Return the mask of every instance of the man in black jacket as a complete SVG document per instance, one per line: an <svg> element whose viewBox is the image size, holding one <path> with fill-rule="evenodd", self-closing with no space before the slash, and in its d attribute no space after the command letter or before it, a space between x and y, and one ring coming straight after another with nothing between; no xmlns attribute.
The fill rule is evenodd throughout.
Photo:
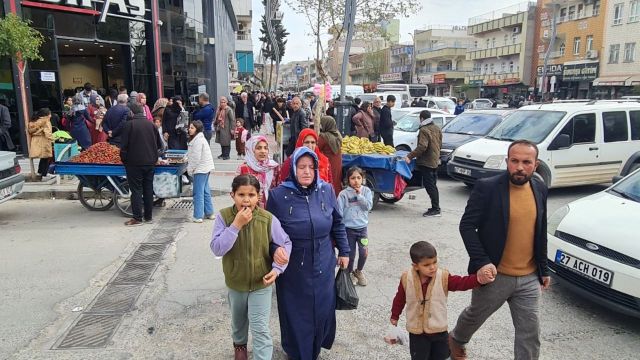
<svg viewBox="0 0 640 360"><path fill-rule="evenodd" d="M477 181L459 225L461 235L470 258L468 272L477 274L479 280L494 280L492 283L473 290L471 304L461 314L449 338L452 359L466 359L465 345L484 322L507 301L509 305L515 329L514 359L538 359L540 346L539 333L539 300L542 289L548 288L550 281L547 265L547 189L543 182L533 176L539 163L537 145L525 140L517 140L510 145L507 157L507 173Z"/></svg>
<svg viewBox="0 0 640 360"><path fill-rule="evenodd" d="M144 201L144 222L152 222L153 196L153 184L155 165L158 159L158 153L162 148L162 141L154 123L147 120L143 108L138 103L130 105L134 115L132 121L127 121L122 130L120 156L126 170L127 178L131 194L131 199L133 218L126 222L125 226L138 226L143 224L143 215L142 206Z"/></svg>
<svg viewBox="0 0 640 360"><path fill-rule="evenodd" d="M395 106L396 99L394 95L388 95L386 99L387 101L386 105L382 109L380 113L380 122L379 127L381 136L385 145L394 146L393 137L393 132L394 126L391 113L391 108Z"/></svg>
<svg viewBox="0 0 640 360"><path fill-rule="evenodd" d="M254 105L248 98L248 94L244 91L240 96L239 101L236 102L235 113L237 119L239 118L244 119L244 126L248 131L248 137L250 137L253 129L255 125L254 118Z"/></svg>
<svg viewBox="0 0 640 360"><path fill-rule="evenodd" d="M121 142L121 136L122 130L130 114L130 110L128 106L128 95L124 94L119 94L117 97L117 105L111 107L106 113L102 122L103 130L108 136L108 142L113 145L120 146Z"/></svg>
<svg viewBox="0 0 640 360"><path fill-rule="evenodd" d="M295 145L299 135L302 130L309 127L309 122L303 109L301 100L298 96L294 96L291 101L291 106L292 110L290 113L290 130L291 136L288 142L288 145L286 151L287 156L291 155L295 149Z"/></svg>

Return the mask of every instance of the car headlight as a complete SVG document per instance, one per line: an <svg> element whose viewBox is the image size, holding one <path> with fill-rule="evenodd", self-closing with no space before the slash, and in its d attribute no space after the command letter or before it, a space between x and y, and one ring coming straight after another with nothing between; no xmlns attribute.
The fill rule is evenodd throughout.
<svg viewBox="0 0 640 360"><path fill-rule="evenodd" d="M554 212L549 218L547 222L547 233L554 235L557 229L562 221L568 214L570 210L569 206L565 205L559 209Z"/></svg>
<svg viewBox="0 0 640 360"><path fill-rule="evenodd" d="M505 162L506 157L501 155L494 155L489 157L486 161L484 165L484 168L493 169L506 169L506 160Z"/></svg>

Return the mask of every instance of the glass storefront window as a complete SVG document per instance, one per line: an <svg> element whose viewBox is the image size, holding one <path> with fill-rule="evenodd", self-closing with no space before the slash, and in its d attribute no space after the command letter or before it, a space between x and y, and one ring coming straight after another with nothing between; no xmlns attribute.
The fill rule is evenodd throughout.
<svg viewBox="0 0 640 360"><path fill-rule="evenodd" d="M52 71L57 70L58 65L57 62L57 55L55 41L55 36L53 31L43 30L37 29L43 35L45 40L42 45L40 49L40 54L44 60L40 61L32 61L28 63L30 70L48 70Z"/></svg>
<svg viewBox="0 0 640 360"><path fill-rule="evenodd" d="M65 36L74 38L95 39L96 37L96 31L95 20L93 16L82 15L78 14L57 12L52 12L55 22L55 33L59 36Z"/></svg>
<svg viewBox="0 0 640 360"><path fill-rule="evenodd" d="M131 21L124 19L113 17L109 17L105 23L100 23L98 22L96 26L97 38L101 40L109 41L124 42L129 42L129 31L128 33L130 23L139 23L141 22Z"/></svg>

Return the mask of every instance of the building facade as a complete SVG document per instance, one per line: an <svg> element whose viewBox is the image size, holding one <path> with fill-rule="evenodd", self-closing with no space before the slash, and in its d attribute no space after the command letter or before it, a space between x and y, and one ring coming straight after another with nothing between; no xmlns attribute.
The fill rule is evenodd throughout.
<svg viewBox="0 0 640 360"><path fill-rule="evenodd" d="M599 77L602 67L604 44L605 4L598 0L570 0L566 1L556 0L540 0L538 4L538 25L535 63L536 91L543 98L580 99L596 97L599 90L594 87L594 81Z"/></svg>
<svg viewBox="0 0 640 360"><path fill-rule="evenodd" d="M465 83L479 91L479 96L484 97L502 99L520 96L526 96L530 93L531 79L531 61L534 46L536 6L536 2L526 2L471 18L467 27L467 33L474 37L474 48L467 52L466 59L473 62L472 72L465 78Z"/></svg>
<svg viewBox="0 0 640 360"><path fill-rule="evenodd" d="M383 83L403 83L407 84L411 83L414 57L414 46L412 45L395 45L389 48L389 64L388 71L386 71L380 75L379 81Z"/></svg>
<svg viewBox="0 0 640 360"><path fill-rule="evenodd" d="M601 69L599 77L593 83L597 90L596 95L602 98L616 98L627 95L637 95L640 88L640 56L638 55L640 43L640 0L616 1L610 0L601 6L606 7L604 26L604 44L601 53Z"/></svg>
<svg viewBox="0 0 640 360"><path fill-rule="evenodd" d="M416 30L413 35L416 51L416 59L413 79L415 83L428 84L430 94L438 96L459 96L466 77L471 71L473 62L466 59L467 52L475 48L474 37L467 35L467 26L458 26L436 25L423 30Z"/></svg>
<svg viewBox="0 0 640 360"><path fill-rule="evenodd" d="M46 39L41 49L42 61L30 62L25 73L26 95L30 112L46 106L56 113L61 111L64 97L74 95L87 81L105 95L109 89L124 86L130 91L146 92L150 105L158 98L179 95L186 99L205 90L214 96L228 94L229 64L233 59L235 34L237 25L230 0L212 2L199 0L172 1L130 0L114 2L105 10L103 2L64 0L37 0L31 1L3 0L2 7L3 15L10 12L32 22L31 26L43 34ZM19 73L15 65L4 58L0 64L0 100L10 108L13 124L11 132L21 151L25 149L24 118L31 115L22 113L19 85Z"/></svg>
<svg viewBox="0 0 640 360"><path fill-rule="evenodd" d="M238 25L238 30L236 36L235 48L236 48L235 56L237 65L237 78L241 80L250 81L254 73L254 59L252 37L252 0L231 0L232 2Z"/></svg>
<svg viewBox="0 0 640 360"><path fill-rule="evenodd" d="M349 84L358 85L362 85L366 92L370 92L375 91L377 84L384 80L389 83L394 81L398 82L402 80L400 73L392 75L390 68L391 58L391 48L387 48L363 54L349 55ZM398 78L394 78L397 74Z"/></svg>

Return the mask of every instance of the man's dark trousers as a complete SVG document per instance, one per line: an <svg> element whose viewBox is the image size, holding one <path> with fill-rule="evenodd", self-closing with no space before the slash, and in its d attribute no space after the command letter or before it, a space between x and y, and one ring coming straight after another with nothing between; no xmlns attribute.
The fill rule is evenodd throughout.
<svg viewBox="0 0 640 360"><path fill-rule="evenodd" d="M422 175L422 181L423 185L431 200L431 208L435 210L440 210L439 201L439 192L437 186L437 169L435 169L423 166L417 166Z"/></svg>
<svg viewBox="0 0 640 360"><path fill-rule="evenodd" d="M134 220L142 221L143 217L143 202L144 204L144 219L148 221L152 220L153 198L153 183L155 167L154 165L150 165L146 166L125 166L126 170L129 187L131 194L131 201Z"/></svg>

